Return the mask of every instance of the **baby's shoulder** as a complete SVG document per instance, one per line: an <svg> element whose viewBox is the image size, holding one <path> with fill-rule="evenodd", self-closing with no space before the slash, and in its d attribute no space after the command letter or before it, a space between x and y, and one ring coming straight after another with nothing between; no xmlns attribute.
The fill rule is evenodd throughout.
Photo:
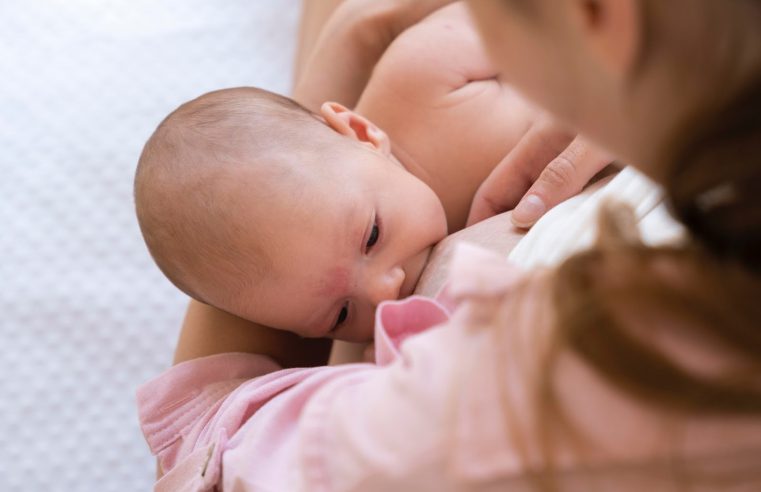
<svg viewBox="0 0 761 492"><path fill-rule="evenodd" d="M409 28L396 38L381 59L373 76L382 79L385 83L394 85L396 91L426 98L444 95L473 81L493 79L497 73L489 60L488 56L465 6L457 3L439 10L419 23Z"/></svg>

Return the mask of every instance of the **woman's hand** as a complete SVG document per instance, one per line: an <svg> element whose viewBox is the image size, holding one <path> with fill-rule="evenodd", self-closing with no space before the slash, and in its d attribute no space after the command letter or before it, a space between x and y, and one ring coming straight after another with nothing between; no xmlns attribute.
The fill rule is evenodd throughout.
<svg viewBox="0 0 761 492"><path fill-rule="evenodd" d="M448 278L449 262L455 246L460 242L469 242L493 251L506 257L509 253L525 235L525 230L516 228L513 224L510 212L505 212L468 227L448 236L436 245L416 287L415 294L431 297L435 296Z"/></svg>
<svg viewBox="0 0 761 492"><path fill-rule="evenodd" d="M613 157L545 116L539 119L528 131L516 146L495 168L479 188L473 201L467 223L471 225L506 210L513 210L512 223L519 227L526 228L532 225L552 207L579 193L590 180L613 161Z"/></svg>

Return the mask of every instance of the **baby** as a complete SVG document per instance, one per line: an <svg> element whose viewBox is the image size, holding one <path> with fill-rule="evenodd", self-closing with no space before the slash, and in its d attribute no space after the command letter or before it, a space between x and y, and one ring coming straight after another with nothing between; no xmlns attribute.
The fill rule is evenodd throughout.
<svg viewBox="0 0 761 492"><path fill-rule="evenodd" d="M139 223L149 249L159 267L176 286L195 299L257 323L311 337L328 337L357 342L371 340L375 307L384 300L412 295L433 246L448 233L463 228L476 188L520 138L532 121L534 111L508 88L500 84L461 5L453 5L434 14L397 37L379 62L354 112L336 103L324 103L317 115L285 97L250 87L211 92L179 107L162 122L146 144L136 173L135 196Z"/></svg>

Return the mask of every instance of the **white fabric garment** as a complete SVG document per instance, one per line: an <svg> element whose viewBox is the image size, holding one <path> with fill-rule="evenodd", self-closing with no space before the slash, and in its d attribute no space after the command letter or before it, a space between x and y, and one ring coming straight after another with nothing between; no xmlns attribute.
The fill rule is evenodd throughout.
<svg viewBox="0 0 761 492"><path fill-rule="evenodd" d="M594 241L597 229L596 225L601 205L610 200L630 205L634 212L641 237L646 244L655 245L671 243L681 238L684 233L684 228L670 216L662 196L662 190L654 183L632 167L626 167L602 186L592 186L581 194L562 203L543 216L510 253L509 259L528 269L538 266L555 266L572 254L591 245Z"/></svg>

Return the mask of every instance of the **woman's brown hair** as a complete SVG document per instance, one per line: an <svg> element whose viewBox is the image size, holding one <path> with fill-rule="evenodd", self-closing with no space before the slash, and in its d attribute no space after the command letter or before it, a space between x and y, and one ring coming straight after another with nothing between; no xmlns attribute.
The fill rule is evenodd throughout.
<svg viewBox="0 0 761 492"><path fill-rule="evenodd" d="M690 238L681 246L650 248L636 240L624 224L636 227L622 209L610 206L601 213L598 244L592 249L570 258L556 270L553 295L558 314L558 331L565 343L607 378L641 397L673 408L696 413L751 413L761 415L761 387L757 384L761 370L761 78L756 78L730 105L702 120L710 123L693 134L692 142L679 151L664 188L674 216L686 225ZM669 330L673 324L702 338L708 338L747 364L745 370L719 375L699 375L677 366L655 347L645 342L648 330Z"/></svg>
<svg viewBox="0 0 761 492"><path fill-rule="evenodd" d="M761 196L761 60L758 71L735 94L706 110L675 138L664 184L665 196L674 217L686 226L688 237L681 245L654 247L643 245L632 232L636 226L631 210L610 203L600 214L599 240L593 248L569 258L553 272L553 300L556 311L556 348L573 352L607 381L657 408L688 415L761 416ZM722 370L710 371L682 366L662 347L652 341L665 331L684 340L707 344L730 361ZM552 397L552 358L538 390L540 408L562 413L561 405Z"/></svg>

